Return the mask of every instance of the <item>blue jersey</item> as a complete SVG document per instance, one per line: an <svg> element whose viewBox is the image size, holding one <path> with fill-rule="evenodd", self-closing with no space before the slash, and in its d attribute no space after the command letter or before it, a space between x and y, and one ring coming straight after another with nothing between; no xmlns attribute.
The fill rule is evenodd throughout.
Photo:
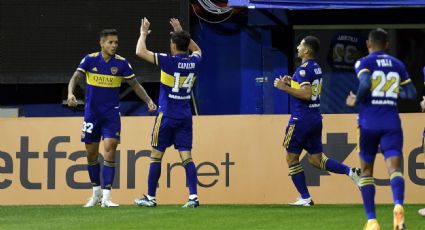
<svg viewBox="0 0 425 230"><path fill-rule="evenodd" d="M190 56L186 54L180 54L173 56L169 54L155 53L154 56L154 63L161 68L160 89L158 113L163 113L163 117L168 117L176 119L181 119L190 118L192 115L190 102L191 96L191 90L197 75L201 59L200 55L196 53Z"/></svg>
<svg viewBox="0 0 425 230"><path fill-rule="evenodd" d="M364 72L369 72L371 77L371 87L369 92L365 99L359 103L359 112L358 123L361 128L370 129L401 129L401 123L398 112L397 105L397 100L400 86L406 84L411 81L403 63L396 58L389 55L382 51L372 53L367 56L362 58L356 62L355 69L358 76L359 76Z"/></svg>
<svg viewBox="0 0 425 230"><path fill-rule="evenodd" d="M310 100L304 100L291 96L291 117L290 121L301 119L322 119L320 109L320 97L322 85L322 71L319 65L314 59L311 59L306 61L298 67L293 75L291 83L292 88L298 89L302 86L306 85L310 85L312 93Z"/></svg>
<svg viewBox="0 0 425 230"><path fill-rule="evenodd" d="M103 58L101 52L97 52L85 56L78 67L77 71L84 73L86 77L86 91L85 114L104 114L117 109L119 106L119 95L121 83L123 79L131 79L135 76L131 66L126 59L118 55L114 55L107 63Z"/></svg>

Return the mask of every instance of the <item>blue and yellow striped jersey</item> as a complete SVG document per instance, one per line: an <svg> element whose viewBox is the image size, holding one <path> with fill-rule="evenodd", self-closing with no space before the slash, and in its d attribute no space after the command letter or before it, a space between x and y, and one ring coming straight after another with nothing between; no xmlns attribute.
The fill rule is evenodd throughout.
<svg viewBox="0 0 425 230"><path fill-rule="evenodd" d="M118 55L116 55L106 62L102 56L101 52L97 52L85 56L76 70L85 74L87 86L86 87L86 92L85 113L91 113L102 114L112 110L119 105L119 94L121 83L123 79L131 79L135 76L131 66L126 59Z"/></svg>
<svg viewBox="0 0 425 230"><path fill-rule="evenodd" d="M160 85L160 89L158 113L162 112L163 116L178 119L190 118L192 115L190 103L191 95L191 90L197 75L201 58L199 54L195 53L190 56L186 54L178 54L174 56L169 54L155 53L154 56L154 63L159 66L161 70Z"/></svg>
<svg viewBox="0 0 425 230"><path fill-rule="evenodd" d="M355 65L355 69L358 77L365 72L369 73L371 77L371 87L368 94L363 101L359 102L359 115L358 120L360 127L367 129L397 129L401 128L401 124L397 107L397 101L400 86L406 84L411 81L403 63L396 58L389 55L382 51L378 51L370 54L369 55L358 60Z"/></svg>
<svg viewBox="0 0 425 230"><path fill-rule="evenodd" d="M302 86L307 85L311 86L312 95L309 101L304 100L291 96L291 120L296 120L301 118L314 119L322 119L320 109L320 97L322 86L322 71L319 65L314 59L311 59L306 61L298 67L292 77L291 84L292 88L298 89Z"/></svg>

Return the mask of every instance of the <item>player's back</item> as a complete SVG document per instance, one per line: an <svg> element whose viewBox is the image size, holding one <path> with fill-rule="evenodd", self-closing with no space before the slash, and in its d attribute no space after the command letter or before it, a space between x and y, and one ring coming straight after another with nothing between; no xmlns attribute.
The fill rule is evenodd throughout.
<svg viewBox="0 0 425 230"><path fill-rule="evenodd" d="M396 58L389 55L382 51L378 51L372 53L358 61L355 66L357 75L359 76L364 72L370 72L371 87L364 101L359 103L359 123L360 127L368 129L401 129L401 123L397 107L397 102L400 85L407 84L410 80L408 74L402 62Z"/></svg>
<svg viewBox="0 0 425 230"><path fill-rule="evenodd" d="M186 54L179 54L175 55L155 53L155 63L160 66L161 70L159 105L158 112L163 114L163 116L178 119L190 118L192 115L190 102L191 96L191 90L197 75L201 58L200 55L196 54L190 56Z"/></svg>
<svg viewBox="0 0 425 230"><path fill-rule="evenodd" d="M322 83L322 72L321 68L318 64L314 59L311 59L306 61L301 65L297 68L292 78L291 87L297 89L305 85L310 85L312 94L310 100L304 100L291 96L291 120L306 119L321 119L320 104L320 98Z"/></svg>

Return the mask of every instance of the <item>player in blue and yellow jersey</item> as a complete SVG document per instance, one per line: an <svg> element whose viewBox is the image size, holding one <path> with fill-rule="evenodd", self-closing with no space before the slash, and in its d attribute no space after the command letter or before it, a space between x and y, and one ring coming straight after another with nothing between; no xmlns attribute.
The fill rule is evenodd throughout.
<svg viewBox="0 0 425 230"><path fill-rule="evenodd" d="M359 137L359 148L362 172L359 184L368 221L365 225L365 229L369 230L374 229L380 229L376 216L374 200L375 192L375 187L373 175L373 168L376 155L379 149L382 151L390 177L390 182L393 195L394 208L393 212L394 218L394 229L405 229L404 220L404 210L403 206L404 198L404 179L401 167L402 161L402 156L403 136L400 118L397 107L397 100L399 97L413 100L416 98L416 91L402 62L396 58L384 53L389 45L387 32L382 29L375 29L369 32L367 44L369 55L358 60L355 65L355 70L360 82L356 96L352 93L348 96L346 102L348 106L352 106L358 105L359 109L358 122L360 134Z"/></svg>
<svg viewBox="0 0 425 230"><path fill-rule="evenodd" d="M286 159L291 177L294 184L301 196L295 202L289 204L296 206L312 206L314 203L307 188L305 176L302 166L299 161L300 154L304 148L309 154L308 160L311 164L317 168L340 174L345 174L351 177L356 182L359 178L360 173L359 169L349 167L341 163L327 157L323 154L322 141L322 116L320 110L320 99L322 80L322 70L314 58L319 48L319 41L316 37L310 36L306 36L297 47L298 53L298 57L302 59L302 64L296 70L292 77L286 76L275 79L274 86L279 89L286 92L291 95L291 115L283 144L287 152Z"/></svg>
<svg viewBox="0 0 425 230"><path fill-rule="evenodd" d="M134 200L137 205L149 207L156 207L156 191L161 172L161 163L165 150L172 145L178 150L184 167L186 172L186 177L189 188L189 200L183 207L187 208L191 207L195 208L199 206L197 191L197 175L196 168L191 156L192 142L192 115L190 103L191 95L191 89L197 75L198 69L201 59L201 50L195 42L191 39L189 34L183 30L178 20L173 18L169 21L174 30L171 34L171 39L170 44L171 54L153 53L146 48L146 37L150 32L149 28L150 24L148 19L144 18L141 23L140 34L136 49L136 54L141 58L160 67L161 71L159 105L158 112L152 134L152 145L151 160L148 181L148 194L142 198ZM188 55L190 50L193 55Z"/></svg>
<svg viewBox="0 0 425 230"><path fill-rule="evenodd" d="M68 88L68 97L67 101L69 106L74 107L78 104L73 93L76 85L79 80L85 77L86 83L86 94L84 120L81 141L85 142L85 146L87 151L88 171L91 182L93 186L93 195L83 207L92 207L99 203L104 207L118 207L119 205L112 202L110 198L110 192L115 172L115 152L120 139L121 127L119 109L119 93L122 80L127 81L139 97L147 104L150 111L156 110L156 106L143 88L136 79L131 66L126 59L116 54L118 46L118 32L114 29L105 29L100 34L100 41L101 51L90 54L84 57L70 81ZM99 143L102 137L104 144L104 162L102 172L102 183L100 179L100 166L98 161L99 151Z"/></svg>

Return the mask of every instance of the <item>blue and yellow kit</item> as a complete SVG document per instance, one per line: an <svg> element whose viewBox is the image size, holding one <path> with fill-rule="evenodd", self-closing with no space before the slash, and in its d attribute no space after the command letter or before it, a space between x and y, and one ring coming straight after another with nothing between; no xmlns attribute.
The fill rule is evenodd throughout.
<svg viewBox="0 0 425 230"><path fill-rule="evenodd" d="M304 148L308 153L313 154L322 153L322 147L321 135L322 131L322 118L320 110L320 96L322 88L322 69L314 59L311 59L306 61L298 67L292 77L291 84L292 88L298 89L305 85L310 85L312 94L310 100L304 100L291 96L290 106L291 104L291 117L287 128L286 129L286 134L283 145L288 151L290 153L300 154Z"/></svg>
<svg viewBox="0 0 425 230"><path fill-rule="evenodd" d="M85 109L82 141L87 143L100 141L101 137L106 138L114 138L119 139L120 133L119 96L121 83L123 79L129 80L135 76L131 66L126 59L118 55L114 55L106 63L100 51L85 56L76 70L86 75L86 94Z"/></svg>
<svg viewBox="0 0 425 230"><path fill-rule="evenodd" d="M403 137L400 118L397 107L398 94L401 86L411 81L403 63L396 58L389 55L382 51L376 51L358 60L355 65L355 69L359 78L364 73L370 73L371 88L364 100L359 102L359 111L358 122L360 130L359 146L362 159L369 163L373 162L379 146L384 155L385 159L392 156L400 156L403 144Z"/></svg>
<svg viewBox="0 0 425 230"><path fill-rule="evenodd" d="M160 85L160 92L158 106L158 112L152 134L152 146L159 151L164 152L166 148L174 144L175 148L181 151L189 151L192 147L192 115L190 101L191 103L191 90L197 75L201 58L200 54L196 53L190 56L186 54L178 54L174 56L169 54L159 53L154 53L154 64L161 68Z"/></svg>
<svg viewBox="0 0 425 230"><path fill-rule="evenodd" d="M364 72L370 72L372 84L369 94L366 96L365 100L359 103L359 124L362 128L373 129L397 129L401 128L401 124L397 107L397 102L399 90L399 87L411 81L403 63L397 59L381 51L377 52L374 52L367 56L358 60L355 65L355 69L358 76L359 76Z"/></svg>

